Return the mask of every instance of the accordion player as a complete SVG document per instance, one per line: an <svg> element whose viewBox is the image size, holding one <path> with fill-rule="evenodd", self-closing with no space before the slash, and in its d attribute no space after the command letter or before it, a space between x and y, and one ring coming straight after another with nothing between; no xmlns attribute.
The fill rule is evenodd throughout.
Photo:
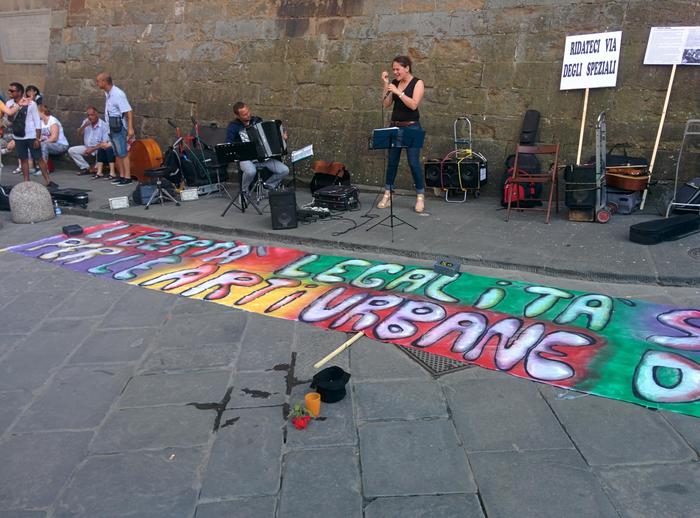
<svg viewBox="0 0 700 518"><path fill-rule="evenodd" d="M245 129L251 141L255 143L258 156L258 160L266 160L270 158L278 158L287 153L287 145L284 136L284 128L281 120L269 120L260 122Z"/></svg>

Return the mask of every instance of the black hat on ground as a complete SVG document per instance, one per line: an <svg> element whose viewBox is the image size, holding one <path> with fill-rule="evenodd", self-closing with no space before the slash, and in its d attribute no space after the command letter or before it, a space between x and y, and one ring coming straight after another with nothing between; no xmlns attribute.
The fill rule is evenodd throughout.
<svg viewBox="0 0 700 518"><path fill-rule="evenodd" d="M332 366L322 370L312 377L311 387L317 390L321 397L321 401L325 403L333 403L342 400L346 394L345 386L350 378L350 374L346 372L341 368L336 366Z"/></svg>

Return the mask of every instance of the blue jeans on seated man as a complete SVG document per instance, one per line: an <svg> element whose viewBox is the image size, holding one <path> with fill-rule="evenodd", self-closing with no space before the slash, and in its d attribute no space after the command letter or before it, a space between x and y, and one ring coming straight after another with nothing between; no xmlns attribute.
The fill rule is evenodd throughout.
<svg viewBox="0 0 700 518"><path fill-rule="evenodd" d="M274 159L269 159L262 162L244 161L240 161L239 166L243 174L242 183L244 190L249 191L255 178L258 166L261 166L269 170L273 174L264 182L268 187L273 189L278 187L283 178L289 174L289 168L285 164L278 160Z"/></svg>
<svg viewBox="0 0 700 518"><path fill-rule="evenodd" d="M398 169L402 149L406 149L407 158L414 182L417 194L424 194L425 190L425 186L423 172L420 161L420 156L421 148L391 148L388 152L388 160L386 172L386 177L385 190L389 190L393 189L394 184ZM418 122L410 128L420 130L420 124Z"/></svg>

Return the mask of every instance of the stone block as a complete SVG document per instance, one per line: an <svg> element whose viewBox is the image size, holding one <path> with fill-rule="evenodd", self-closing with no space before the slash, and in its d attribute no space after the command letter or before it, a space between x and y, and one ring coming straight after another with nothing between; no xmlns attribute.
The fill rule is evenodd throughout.
<svg viewBox="0 0 700 518"><path fill-rule="evenodd" d="M422 496L390 497L376 498L365 507L365 518L409 517L425 517L438 516L447 517L484 518L477 495L459 495Z"/></svg>
<svg viewBox="0 0 700 518"><path fill-rule="evenodd" d="M420 29L421 17L416 13L404 13L402 14L378 15L378 27L377 32L380 37L386 37L389 35L401 34L406 36L415 37L418 33Z"/></svg>
<svg viewBox="0 0 700 518"><path fill-rule="evenodd" d="M595 477L588 469L578 453L574 450L549 450L547 451L475 453L469 456L486 514L490 516L517 516L522 517L563 516L570 515L574 509L577 516L594 518L618 516Z"/></svg>
<svg viewBox="0 0 700 518"><path fill-rule="evenodd" d="M291 449L348 446L357 446L357 436L353 411L353 397L352 390L348 386L348 393L341 401L334 403L321 403L320 417L312 421L306 429L297 430L288 420L286 426L286 448ZM294 386L289 397L290 406L298 403L303 405L305 394L313 391L307 383Z"/></svg>
<svg viewBox="0 0 700 518"><path fill-rule="evenodd" d="M51 197L47 189L39 183L29 181L19 183L10 191L9 200L11 208L11 215L13 223L33 223L50 220L55 217L53 205Z"/></svg>
<svg viewBox="0 0 700 518"><path fill-rule="evenodd" d="M432 380L419 381L409 380L402 380L398 381L376 382L366 382L355 385L355 396L358 420L373 420L400 419L404 420L448 417L446 402L439 384Z"/></svg>
<svg viewBox="0 0 700 518"><path fill-rule="evenodd" d="M679 464L601 468L598 472L604 483L611 498L622 516L695 516L700 506L700 470L697 462Z"/></svg>
<svg viewBox="0 0 700 518"><path fill-rule="evenodd" d="M138 516L191 516L197 496L195 485L200 464L205 456L202 449L169 448L164 450L131 452L113 455L91 456L80 467L56 505L53 515L57 518L111 516L116 514Z"/></svg>
<svg viewBox="0 0 700 518"><path fill-rule="evenodd" d="M282 430L283 420L281 407L262 408L227 411L223 413L220 428L211 451L211 455L203 477L200 497L208 499L228 499L242 497L276 495L279 490L283 436Z"/></svg>
<svg viewBox="0 0 700 518"><path fill-rule="evenodd" d="M236 368L238 372L253 371L262 371L270 369L283 367L288 368L291 361L291 354L294 338L296 323L281 319L276 319L261 315L250 314L241 342L240 352L236 364Z"/></svg>
<svg viewBox="0 0 700 518"><path fill-rule="evenodd" d="M0 479L0 500L3 510L31 508L45 508L52 504L78 464L86 457L87 445L93 432L55 432L51 433L25 434L11 435L0 444L0 463L3 473ZM35 466L41 466L40 470Z"/></svg>
<svg viewBox="0 0 700 518"><path fill-rule="evenodd" d="M201 503L197 505L196 518L219 518L223 517L238 518L259 518L263 517L274 516L276 500L274 497L256 497L252 498L244 498L219 502L205 503Z"/></svg>
<svg viewBox="0 0 700 518"><path fill-rule="evenodd" d="M86 338L83 344L70 359L70 363L126 362L139 360L152 340L156 329L150 328L124 329L105 331L95 331Z"/></svg>
<svg viewBox="0 0 700 518"><path fill-rule="evenodd" d="M102 328L116 328L123 327L127 328L160 326L165 320L169 309L175 302L177 298L172 295L153 290L146 290L140 289L128 291L120 297L116 304L104 318L101 325Z"/></svg>
<svg viewBox="0 0 700 518"><path fill-rule="evenodd" d="M138 373L173 372L192 371L216 368L223 368L232 366L241 346L237 344L206 344L202 345L188 345L181 347L160 348L152 351L138 368Z"/></svg>
<svg viewBox="0 0 700 518"><path fill-rule="evenodd" d="M0 435L4 433L5 431L20 414L31 399L31 394L27 391L15 390L13 391L0 391Z"/></svg>
<svg viewBox="0 0 700 518"><path fill-rule="evenodd" d="M542 391L567 432L589 465L628 464L646 462L673 462L697 460L697 456L659 414L650 410L623 402L593 396L574 399L562 399L557 397L555 390L543 387Z"/></svg>
<svg viewBox="0 0 700 518"><path fill-rule="evenodd" d="M0 390L16 390L23 389L32 390L44 385L52 371L62 364L66 359L79 345L95 324L94 320L77 321L73 320L56 320L46 322L31 333L0 361ZM10 308L5 308L0 314L11 314L11 308L22 309L23 313L28 314L26 307L32 307L32 311L38 311L42 301L35 296L26 298L20 297L16 298Z"/></svg>
<svg viewBox="0 0 700 518"><path fill-rule="evenodd" d="M210 314L184 315L170 320L160 331L156 336L155 342L158 346L173 347L219 343L230 344L239 344L247 319L247 312L231 309L227 312L214 312Z"/></svg>
<svg viewBox="0 0 700 518"><path fill-rule="evenodd" d="M65 429L85 429L97 427L103 419L112 404L122 391L131 371L131 367L97 366L88 367L67 367L60 370L47 386L46 391L36 398L13 428L18 431L56 430Z"/></svg>
<svg viewBox="0 0 700 518"><path fill-rule="evenodd" d="M350 347L350 366L354 381L408 379L427 381L431 378L427 371L395 345L376 341L364 337Z"/></svg>
<svg viewBox="0 0 700 518"><path fill-rule="evenodd" d="M162 374L156 374L137 376L130 380L119 401L119 407L125 407L152 406L166 404L199 404L204 405L223 401L231 374L226 370L211 370L197 372Z"/></svg>
<svg viewBox="0 0 700 518"><path fill-rule="evenodd" d="M460 384L452 383L446 387L448 402L456 427L467 451L526 450L573 448L572 444L548 406L539 393L535 383L503 375L499 378L466 380Z"/></svg>
<svg viewBox="0 0 700 518"><path fill-rule="evenodd" d="M280 497L280 516L301 516L308 515L311 507L315 516L362 517L362 500L358 454L353 447L290 452L285 455L284 471ZM314 495L324 495L316 499L310 494L310 487Z"/></svg>
<svg viewBox="0 0 700 518"><path fill-rule="evenodd" d="M112 412L101 426L90 445L90 451L104 454L146 449L165 449L171 447L188 447L206 444L209 440L214 426L215 416L214 412L204 413L192 406L166 406L162 407L122 409Z"/></svg>
<svg viewBox="0 0 700 518"><path fill-rule="evenodd" d="M433 420L429 421L368 423L359 427L363 485L365 497L441 494L476 492L477 490L464 452L459 445L452 423L445 420Z"/></svg>
<svg viewBox="0 0 700 518"><path fill-rule="evenodd" d="M286 372L281 370L272 370L264 372L240 372L235 375L232 382L233 390L231 394L231 398L227 405L227 408L246 408L262 406L283 405L286 401Z"/></svg>

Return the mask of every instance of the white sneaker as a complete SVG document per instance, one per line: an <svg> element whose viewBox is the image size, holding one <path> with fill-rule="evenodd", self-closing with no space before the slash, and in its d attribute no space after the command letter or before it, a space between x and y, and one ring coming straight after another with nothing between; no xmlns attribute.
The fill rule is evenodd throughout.
<svg viewBox="0 0 700 518"><path fill-rule="evenodd" d="M22 169L20 165L19 167L12 171L13 174L20 174L22 173Z"/></svg>
<svg viewBox="0 0 700 518"><path fill-rule="evenodd" d="M42 174L41 169L36 167L32 174L34 176L41 176Z"/></svg>

